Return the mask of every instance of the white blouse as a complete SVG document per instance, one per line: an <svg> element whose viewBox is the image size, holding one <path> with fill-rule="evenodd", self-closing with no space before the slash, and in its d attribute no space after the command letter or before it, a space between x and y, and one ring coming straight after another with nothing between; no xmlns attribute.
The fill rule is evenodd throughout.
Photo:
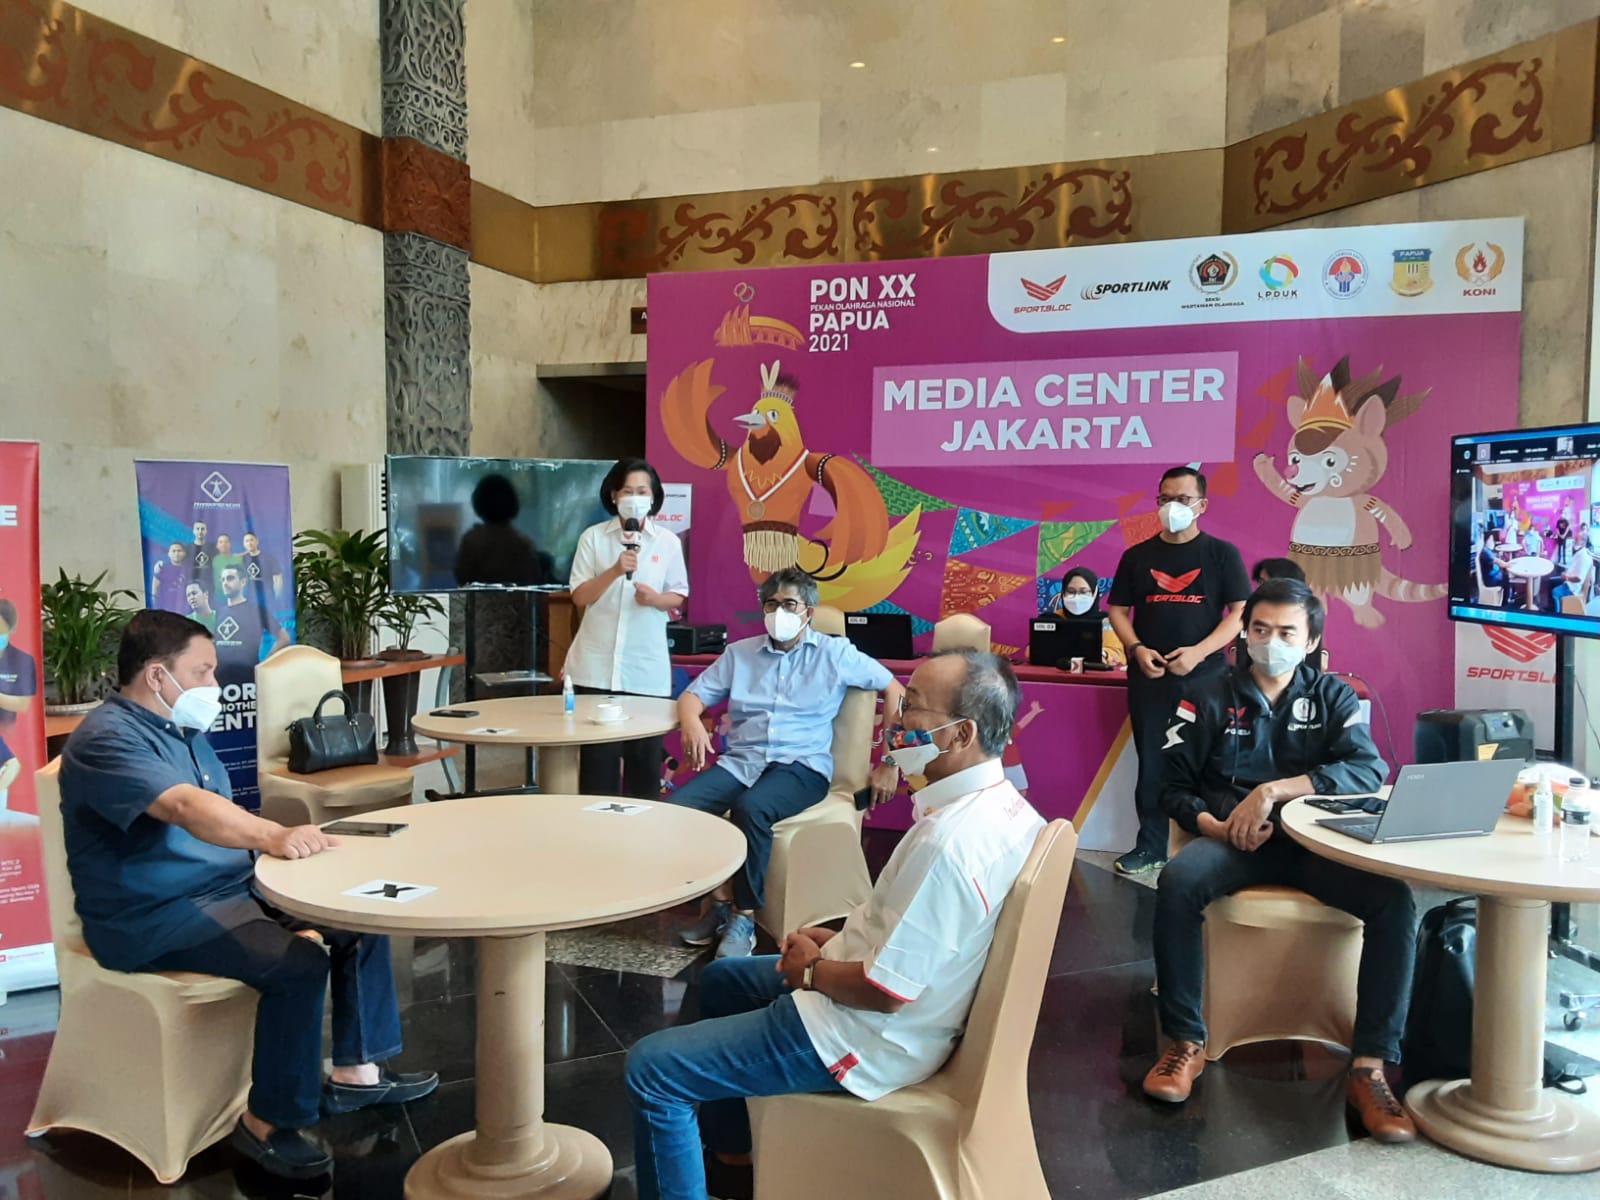
<svg viewBox="0 0 1600 1200"><path fill-rule="evenodd" d="M619 577L594 602L585 608L582 623L567 655L565 670L575 685L611 691L664 697L670 694L671 671L666 633L669 613L636 603L635 584L644 583L662 592L688 596L689 586L681 545L676 534L647 518L640 533L638 566L632 581ZM572 591L611 568L623 551L623 532L619 518L588 527L579 538L568 586Z"/></svg>

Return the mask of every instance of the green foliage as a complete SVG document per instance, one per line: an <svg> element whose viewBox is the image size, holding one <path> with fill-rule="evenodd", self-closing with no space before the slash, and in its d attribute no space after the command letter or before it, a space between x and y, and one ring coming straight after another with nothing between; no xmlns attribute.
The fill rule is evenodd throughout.
<svg viewBox="0 0 1600 1200"><path fill-rule="evenodd" d="M425 618L431 619L443 616L446 610L443 604L434 596L424 594L390 593L382 611L382 620L396 633L398 648L409 649L414 636L417 624Z"/></svg>
<svg viewBox="0 0 1600 1200"><path fill-rule="evenodd" d="M115 666L120 635L137 609L123 604L123 599L137 603L137 597L130 589L101 589L107 571L86 582L81 576L69 577L60 569L58 580L41 588L43 654L46 675L55 685L61 704L80 704L96 699Z"/></svg>
<svg viewBox="0 0 1600 1200"><path fill-rule="evenodd" d="M368 655L375 630L391 599L387 585L388 560L384 531L307 530L295 535L294 571L298 622L313 638L319 633L327 637L331 648L343 659L359 659Z"/></svg>

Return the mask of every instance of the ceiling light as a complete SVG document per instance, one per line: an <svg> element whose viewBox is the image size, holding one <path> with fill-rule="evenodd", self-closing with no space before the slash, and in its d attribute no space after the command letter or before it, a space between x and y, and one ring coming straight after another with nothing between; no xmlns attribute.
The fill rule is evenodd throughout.
<svg viewBox="0 0 1600 1200"><path fill-rule="evenodd" d="M1056 36L1051 39L1052 43L1058 45L1066 43L1067 39L1065 36Z"/></svg>
<svg viewBox="0 0 1600 1200"><path fill-rule="evenodd" d="M939 147L935 146L931 146L927 147L927 153L935 153L939 152Z"/></svg>
<svg viewBox="0 0 1600 1200"><path fill-rule="evenodd" d="M849 64L851 69L864 69L867 64L862 61L854 61Z"/></svg>

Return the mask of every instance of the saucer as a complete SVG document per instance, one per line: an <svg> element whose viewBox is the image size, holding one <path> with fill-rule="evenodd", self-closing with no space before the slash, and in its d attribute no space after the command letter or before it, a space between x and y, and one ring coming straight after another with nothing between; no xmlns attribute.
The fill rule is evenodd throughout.
<svg viewBox="0 0 1600 1200"><path fill-rule="evenodd" d="M622 714L616 718L608 720L595 716L591 716L586 719L588 723L599 725L607 725L623 723L629 719L627 714Z"/></svg>

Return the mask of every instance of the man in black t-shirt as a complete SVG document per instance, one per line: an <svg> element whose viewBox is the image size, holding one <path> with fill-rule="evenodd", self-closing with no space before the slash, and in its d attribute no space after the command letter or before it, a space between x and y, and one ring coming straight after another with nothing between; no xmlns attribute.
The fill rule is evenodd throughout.
<svg viewBox="0 0 1600 1200"><path fill-rule="evenodd" d="M1118 564L1108 600L1110 624L1127 649L1130 721L1139 764L1135 799L1140 831L1134 848L1114 863L1119 872L1132 874L1165 865L1168 821L1160 805L1162 753L1166 726L1189 687L1226 666L1225 649L1241 630L1240 617L1251 590L1240 553L1234 545L1200 532L1196 523L1207 507L1205 475L1190 467L1173 467L1162 476L1157 502L1163 532L1126 550Z"/></svg>
<svg viewBox="0 0 1600 1200"><path fill-rule="evenodd" d="M264 598L248 585L242 566L231 564L221 570L223 602L216 607L215 643L222 675L227 675L227 682L252 679L255 665L268 654L288 644L288 636L271 613ZM270 634L273 643L263 654L262 645L264 636Z"/></svg>

